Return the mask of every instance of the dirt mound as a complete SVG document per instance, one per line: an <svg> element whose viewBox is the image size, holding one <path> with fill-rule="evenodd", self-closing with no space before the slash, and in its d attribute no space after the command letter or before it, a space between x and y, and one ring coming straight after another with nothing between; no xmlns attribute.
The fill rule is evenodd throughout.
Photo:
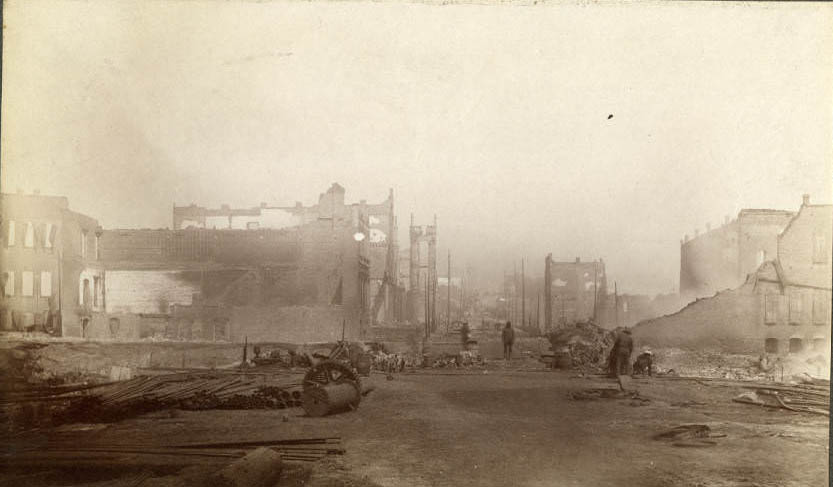
<svg viewBox="0 0 833 487"><path fill-rule="evenodd" d="M614 331L604 329L592 323L578 323L574 325L557 329L549 333L547 337L554 353L565 352L569 353L572 367L582 369L606 369L609 352L613 345L615 338Z"/></svg>

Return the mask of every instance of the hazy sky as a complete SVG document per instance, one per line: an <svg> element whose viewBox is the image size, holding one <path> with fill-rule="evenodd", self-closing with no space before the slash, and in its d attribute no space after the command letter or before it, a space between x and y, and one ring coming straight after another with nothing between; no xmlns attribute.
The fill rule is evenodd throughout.
<svg viewBox="0 0 833 487"><path fill-rule="evenodd" d="M542 273L544 255L551 251L556 259L604 257L611 277L627 292L666 292L678 289L679 239L746 207L797 209L805 191L816 201L830 202L833 182L833 9L827 4L693 2L514 6L212 1L10 1L4 2L2 142L2 190L67 195L74 209L97 217L104 227L170 227L172 204L253 206L262 202L312 204L335 180L347 188L347 200L380 201L394 187L404 247L410 211L421 224L438 214L442 256L450 245L456 263L473 264L481 275L498 275L525 255L530 274Z"/></svg>

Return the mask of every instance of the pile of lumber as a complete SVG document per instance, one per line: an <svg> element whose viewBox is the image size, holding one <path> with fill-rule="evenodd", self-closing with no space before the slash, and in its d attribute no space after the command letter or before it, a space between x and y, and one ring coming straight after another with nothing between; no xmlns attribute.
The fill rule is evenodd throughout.
<svg viewBox="0 0 833 487"><path fill-rule="evenodd" d="M110 464L119 465L127 463L178 464L209 462L227 458L241 458L254 449L262 447L270 448L281 454L281 460L299 462L313 462L324 458L329 455L341 455L345 453L340 437L273 439L239 442L171 444L104 443L87 442L83 445L72 444L52 441L46 444L19 448L0 457L0 468L4 465L42 467L69 465L85 466L90 465L98 467Z"/></svg>
<svg viewBox="0 0 833 487"><path fill-rule="evenodd" d="M296 376L273 377L242 372L238 373L196 373L191 372L153 376L142 376L130 380L109 385L95 392L103 406L124 406L134 402L153 402L169 406L176 406L186 409L200 409L229 408L238 409L295 407L299 405L300 398L301 378Z"/></svg>
<svg viewBox="0 0 833 487"><path fill-rule="evenodd" d="M733 399L734 402L750 404L779 409L829 416L830 402L829 387L810 384L799 384L797 385L756 385L742 386L747 389L754 389L754 393L745 393Z"/></svg>

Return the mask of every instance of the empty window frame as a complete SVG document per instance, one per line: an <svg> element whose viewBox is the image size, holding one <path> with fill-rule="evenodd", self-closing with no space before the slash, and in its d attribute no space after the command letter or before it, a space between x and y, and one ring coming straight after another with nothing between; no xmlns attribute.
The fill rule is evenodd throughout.
<svg viewBox="0 0 833 487"><path fill-rule="evenodd" d="M52 297L52 275L50 271L42 271L40 274L40 295L43 297Z"/></svg>
<svg viewBox="0 0 833 487"><path fill-rule="evenodd" d="M789 301L789 320L790 324L797 325L802 322L803 304L802 296L799 294L795 294L790 296Z"/></svg>
<svg viewBox="0 0 833 487"><path fill-rule="evenodd" d="M4 294L7 296L14 296L15 292L15 275L14 271L8 271L3 273L4 283Z"/></svg>
<svg viewBox="0 0 833 487"><path fill-rule="evenodd" d="M7 246L11 247L15 245L16 240L15 229L15 220L9 220L7 230Z"/></svg>
<svg viewBox="0 0 833 487"><path fill-rule="evenodd" d="M813 244L813 263L822 264L826 264L828 259L828 250L825 235L814 235Z"/></svg>
<svg viewBox="0 0 833 487"><path fill-rule="evenodd" d="M27 222L26 227L24 241L24 246L28 248L33 248L35 240L34 230L34 226L31 222Z"/></svg>
<svg viewBox="0 0 833 487"><path fill-rule="evenodd" d="M778 303L780 299L780 296L776 294L765 294L765 324L769 325L773 325L777 323L778 313Z"/></svg>
<svg viewBox="0 0 833 487"><path fill-rule="evenodd" d="M81 256L82 258L86 258L87 254L87 233L86 231L82 231L80 235L80 250Z"/></svg>
<svg viewBox="0 0 833 487"><path fill-rule="evenodd" d="M790 338L789 343L789 353L800 353L803 349L803 342L801 338Z"/></svg>
<svg viewBox="0 0 833 487"><path fill-rule="evenodd" d="M828 325L831 323L830 318L831 306L830 297L820 293L814 294L813 306L813 323L816 325Z"/></svg>
<svg viewBox="0 0 833 487"><path fill-rule="evenodd" d="M765 338L765 351L768 353L778 353L779 349L778 339L774 338Z"/></svg>
<svg viewBox="0 0 833 487"><path fill-rule="evenodd" d="M23 271L22 273L21 294L24 296L34 296L34 273L31 271Z"/></svg>
<svg viewBox="0 0 833 487"><path fill-rule="evenodd" d="M44 227L43 238L43 247L50 250L53 246L53 232L54 226L50 223L46 223Z"/></svg>

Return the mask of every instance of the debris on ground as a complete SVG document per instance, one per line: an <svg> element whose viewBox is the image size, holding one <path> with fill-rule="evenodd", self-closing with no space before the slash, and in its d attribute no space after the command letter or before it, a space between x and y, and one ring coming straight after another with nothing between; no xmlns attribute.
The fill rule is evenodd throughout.
<svg viewBox="0 0 833 487"><path fill-rule="evenodd" d="M603 329L591 322L587 322L559 328L549 333L547 337L551 345L554 363L556 365L562 364L569 356L569 362L573 368L584 370L607 370L608 355L613 345L615 337L615 331Z"/></svg>
<svg viewBox="0 0 833 487"><path fill-rule="evenodd" d="M579 391L575 391L568 393L568 397L572 400L582 401L586 400L609 399L620 399L631 400L634 405L641 405L650 402L650 399L642 397L635 391L624 391L619 389L605 388L595 388L593 389L586 389Z"/></svg>
<svg viewBox="0 0 833 487"><path fill-rule="evenodd" d="M717 442L710 438L722 438L726 436L721 434L712 434L711 429L708 425L698 424L689 424L675 427L663 432L654 435L653 439L657 440L670 442L673 446L682 447L708 447L717 445Z"/></svg>
<svg viewBox="0 0 833 487"><path fill-rule="evenodd" d="M779 386L773 386L757 385L744 387L755 388L754 392L750 391L744 392L733 398L734 402L772 408L829 416L830 403L829 388L804 384L796 386L783 385Z"/></svg>
<svg viewBox="0 0 833 487"><path fill-rule="evenodd" d="M108 464L136 463L164 459L173 459L172 463L179 464L198 463L211 459L226 458L233 459L244 458L255 452L266 449L280 456L281 460L289 462L316 462L330 455L342 455L346 452L342 446L340 437L312 437L306 438L273 439L236 442L166 444L159 442L153 444L125 442L113 443L99 443L94 440L88 441L81 445L75 443L52 440L41 444L33 443L15 446L13 455L0 455L0 468L36 466L41 467L60 466L70 463L79 467L93 466L98 467ZM263 459L268 455L261 453L255 457Z"/></svg>
<svg viewBox="0 0 833 487"><path fill-rule="evenodd" d="M251 374L241 371L228 371L188 372L140 376L129 380L100 384L82 384L51 387L30 386L5 393L0 406L4 422L11 430L40 426L82 422L112 422L136 415L158 410L173 409L197 410L214 409L279 409L301 406L301 376L297 374Z"/></svg>

